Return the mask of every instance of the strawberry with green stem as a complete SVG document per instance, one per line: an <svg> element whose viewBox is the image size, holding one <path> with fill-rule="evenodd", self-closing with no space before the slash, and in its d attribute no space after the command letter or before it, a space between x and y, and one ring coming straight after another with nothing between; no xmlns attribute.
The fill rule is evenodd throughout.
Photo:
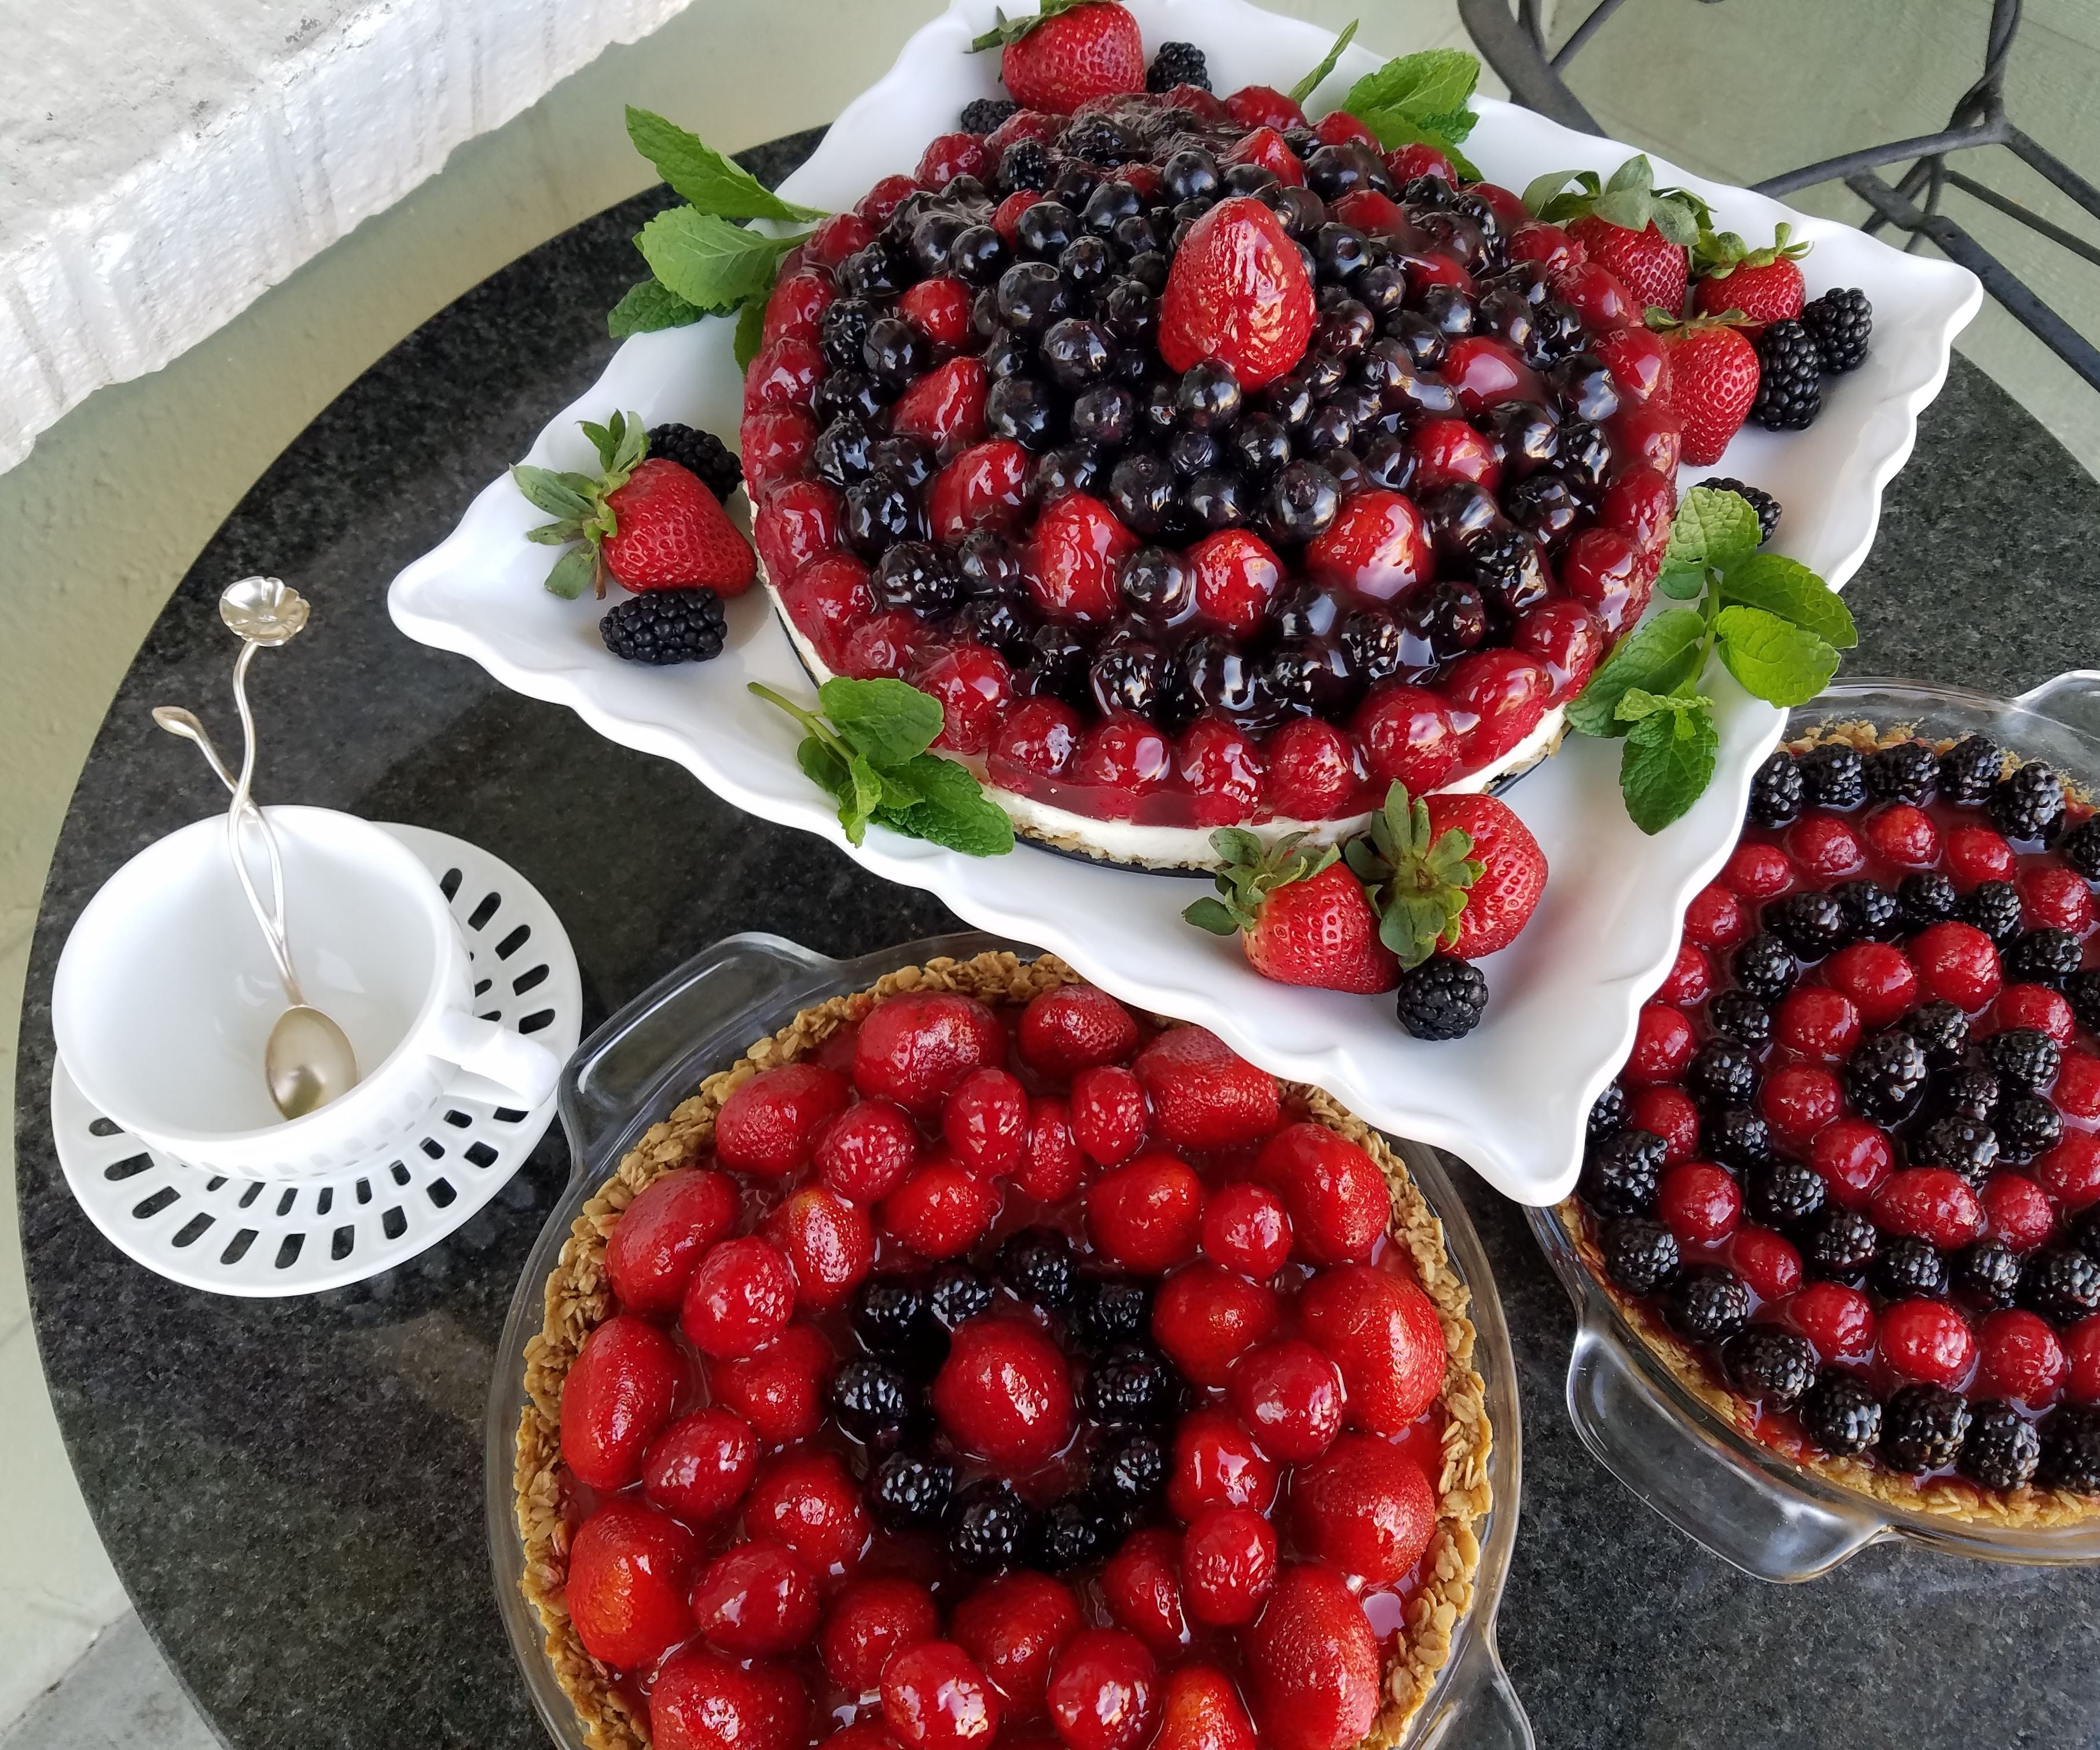
<svg viewBox="0 0 2100 1750"><path fill-rule="evenodd" d="M1689 252L1711 224L1712 213L1701 197L1679 187L1654 187L1652 167L1645 155L1635 155L1603 181L1591 171L1556 171L1535 179L1523 192L1522 202L1541 221L1561 226L1586 248L1590 261L1612 273L1646 306L1657 306L1673 317L1683 314L1689 279Z"/></svg>
<svg viewBox="0 0 2100 1750"><path fill-rule="evenodd" d="M1702 231L1692 257L1697 280L1693 298L1696 314L1710 317L1736 311L1752 337L1767 324L1799 317L1806 300L1805 284L1798 262L1812 247L1807 241L1790 241L1791 227L1785 223L1777 225L1772 245L1753 250L1737 233Z"/></svg>
<svg viewBox="0 0 2100 1750"><path fill-rule="evenodd" d="M995 28L973 40L971 51L1002 50L1001 77L1011 96L1026 109L1068 115L1091 99L1144 90L1146 71L1141 33L1134 15L1112 0L1042 0L1039 12L1012 20L999 11Z"/></svg>
<svg viewBox="0 0 2100 1750"><path fill-rule="evenodd" d="M1371 817L1369 835L1350 840L1345 853L1380 915L1382 941L1410 970L1440 952L1470 960L1507 946L1528 922L1545 887L1547 863L1536 840L1514 812L1494 798L1475 793L1439 792L1413 799L1397 782L1390 787L1383 807Z"/></svg>
<svg viewBox="0 0 2100 1750"><path fill-rule="evenodd" d="M1743 312L1732 308L1718 316L1701 316L1680 323L1660 309L1649 310L1648 325L1659 333L1670 353L1673 408L1682 422L1682 461L1701 467L1717 463L1746 418L1757 396L1762 372L1756 349L1742 333Z"/></svg>
<svg viewBox="0 0 2100 1750"><path fill-rule="evenodd" d="M1225 828L1211 834L1211 843L1224 865L1215 879L1219 897L1200 899L1184 910L1185 920L1219 935L1240 934L1246 958L1255 972L1280 982L1368 994L1392 990L1401 971L1394 954L1380 941L1380 923L1357 877L1333 845L1306 845L1304 832L1292 833L1268 845L1245 828Z"/></svg>

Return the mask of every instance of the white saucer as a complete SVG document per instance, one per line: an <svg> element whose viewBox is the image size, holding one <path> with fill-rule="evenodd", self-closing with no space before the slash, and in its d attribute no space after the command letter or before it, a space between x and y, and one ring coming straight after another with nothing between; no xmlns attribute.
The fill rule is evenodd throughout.
<svg viewBox="0 0 2100 1750"><path fill-rule="evenodd" d="M111 1243L144 1267L189 1287L240 1297L271 1297L317 1293L365 1280L405 1262L457 1229L495 1196L531 1153L555 1116L555 1096L530 1112L449 1095L434 1106L412 1145L332 1174L285 1184L223 1178L143 1146L90 1104L61 1065L54 1065L51 1097L53 1137L67 1180L84 1210ZM575 1050L580 1034L582 996L575 953L553 907L516 871L492 854L448 835L409 825L386 824L438 878L466 939L476 979L477 1013L538 1038L565 1060Z"/></svg>

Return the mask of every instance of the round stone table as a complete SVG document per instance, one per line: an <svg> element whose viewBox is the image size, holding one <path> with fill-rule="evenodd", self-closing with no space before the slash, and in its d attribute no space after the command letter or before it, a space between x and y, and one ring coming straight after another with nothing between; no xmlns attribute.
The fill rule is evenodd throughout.
<svg viewBox="0 0 2100 1750"><path fill-rule="evenodd" d="M176 700L219 714L231 648L212 605L224 583L253 571L284 575L315 602L314 631L255 671L258 712L268 732L262 793L454 832L512 862L556 906L580 958L589 1027L707 944L736 931L767 929L844 956L958 926L933 898L876 880L818 840L739 816L672 765L602 741L567 712L508 693L470 663L409 643L386 619L385 587L601 368L610 350L602 314L638 272L629 237L666 197L660 190L576 227L496 275L401 343L324 412L262 478L205 549L140 650L89 759L54 861L36 938L22 1026L17 1131L23 1241L41 1354L72 1460L110 1555L148 1629L205 1716L235 1750L489 1750L544 1741L496 1615L486 1552L479 1438L495 1340L523 1256L566 1171L557 1132L496 1202L439 1250L379 1281L315 1298L244 1302L179 1289L128 1262L90 1227L65 1188L49 1140L50 983L59 948L85 902L121 861L223 802L192 751L152 728L148 707ZM1493 1261L1516 1347L1525 1422L1521 1532L1499 1622L1504 1658L1544 1745L1753 1747L2086 1743L2100 1724L2100 1573L1989 1567L1882 1547L1811 1585L1778 1589L1745 1578L1676 1534L1590 1460L1568 1426L1560 1395L1573 1324L1516 1209L1468 1179L1467 1198ZM2100 490L2033 420L1959 359L1889 500L1875 552L1847 594L1864 630L1851 672L1912 674L2009 693L2094 659ZM814 135L749 155L770 179L801 161Z"/></svg>

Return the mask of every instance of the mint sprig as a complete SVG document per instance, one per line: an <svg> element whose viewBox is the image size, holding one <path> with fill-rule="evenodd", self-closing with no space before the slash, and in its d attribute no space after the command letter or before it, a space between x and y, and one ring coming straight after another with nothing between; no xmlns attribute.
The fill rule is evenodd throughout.
<svg viewBox="0 0 2100 1750"><path fill-rule="evenodd" d="M665 183L699 211L726 218L766 218L792 222L810 222L827 216L821 211L784 200L730 160L687 131L654 112L629 105L625 112L627 131L636 149L653 164Z"/></svg>
<svg viewBox="0 0 2100 1750"><path fill-rule="evenodd" d="M1480 174L1458 149L1478 120L1469 106L1478 83L1480 64L1476 56L1457 49L1435 49L1397 57L1356 82L1340 107L1365 123L1388 149L1408 143L1426 144L1445 155L1463 178L1479 181Z"/></svg>
<svg viewBox="0 0 2100 1750"><path fill-rule="evenodd" d="M1711 780L1719 744L1711 700L1696 690L1713 657L1751 694L1784 707L1803 703L1823 691L1858 636L1850 611L1824 580L1799 562L1758 550L1760 532L1754 509L1738 494L1704 487L1690 490L1674 520L1657 584L1665 596L1691 605L1665 609L1643 623L1616 649L1568 709L1568 725L1579 734L1625 738L1620 779L1630 816L1643 832L1657 833L1688 811Z"/></svg>
<svg viewBox="0 0 2100 1750"><path fill-rule="evenodd" d="M792 716L806 731L796 758L805 774L839 802L839 820L850 844L861 845L870 822L972 856L1001 855L1012 849L1013 832L1008 817L985 796L977 778L960 764L927 752L942 729L944 713L938 700L899 680L832 678L818 687L818 711L810 711L759 682L748 682L749 690Z"/></svg>
<svg viewBox="0 0 2100 1750"><path fill-rule="evenodd" d="M1286 95L1293 103L1302 105L1334 71L1341 56L1353 39L1359 28L1360 20L1352 20L1339 34L1326 55L1308 73L1290 89Z"/></svg>

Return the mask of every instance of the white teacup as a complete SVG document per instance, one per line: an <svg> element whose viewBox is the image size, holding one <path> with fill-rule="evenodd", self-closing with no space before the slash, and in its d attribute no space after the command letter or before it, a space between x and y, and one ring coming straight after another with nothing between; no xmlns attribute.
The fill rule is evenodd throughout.
<svg viewBox="0 0 2100 1750"><path fill-rule="evenodd" d="M286 1000L262 936L245 901L231 862L223 816L199 822L152 844L119 870L88 905L68 937L55 979L52 1021L60 1059L90 1103L139 1139L192 1165L233 1177L281 1181L341 1170L410 1144L445 1094L535 1108L553 1091L562 1065L545 1046L473 1015L470 960L458 925L431 873L396 837L352 815L306 806L267 809L282 852L291 953L307 1001L333 1017L351 1039L362 1078L346 1095L295 1121L279 1117L263 1078L264 1043Z"/></svg>

